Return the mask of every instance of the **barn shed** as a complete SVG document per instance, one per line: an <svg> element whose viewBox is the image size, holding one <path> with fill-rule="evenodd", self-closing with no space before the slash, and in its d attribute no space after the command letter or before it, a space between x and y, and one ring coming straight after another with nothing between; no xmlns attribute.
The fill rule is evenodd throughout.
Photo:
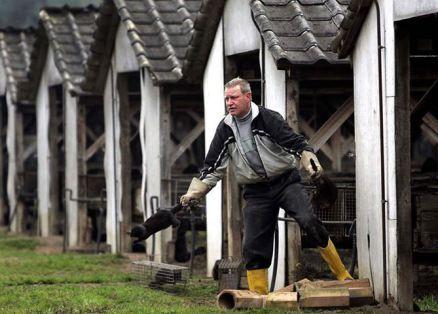
<svg viewBox="0 0 438 314"><path fill-rule="evenodd" d="M130 240L126 233L131 227L132 217L138 215L131 209L137 208L143 219L150 216L159 207L168 207L178 202L178 196L188 183L186 171L194 175L202 161L204 150L200 137L204 130L202 82L203 72L223 6L221 1L127 1L106 1L102 4L86 73L86 79L82 86L85 91L103 96L104 102L106 141L106 157L105 170L107 182L107 206L108 210L107 221L108 241L114 253L130 249ZM147 249L158 261L165 260L167 243L171 240L171 230L166 230L147 240Z"/></svg>
<svg viewBox="0 0 438 314"><path fill-rule="evenodd" d="M430 263L436 259L438 214L436 193L437 157L437 49L438 45L436 37L438 5L435 1L372 1L352 0L346 13L347 17L341 26L341 32L332 45L341 57L351 57L354 76L354 102L356 142L356 198L357 204L359 275L372 279L376 299L380 302L388 302L405 311L412 311L413 302L413 263Z"/></svg>
<svg viewBox="0 0 438 314"><path fill-rule="evenodd" d="M0 221L2 225L8 223L11 231L16 233L29 232L36 232L33 222L36 215L36 204L35 200L36 184L36 131L35 108L33 103L30 99L21 97L22 92L24 91L30 66L30 57L35 39L34 29L21 30L8 28L0 32L0 86L1 108L0 120L1 125L0 158L1 169L0 182L1 191L0 210ZM4 148L6 144L6 155Z"/></svg>
<svg viewBox="0 0 438 314"><path fill-rule="evenodd" d="M99 191L93 196L88 193L87 176L92 167L87 163L98 150L95 146L101 147L95 125L86 127L87 114L99 112L100 100L84 93L79 86L84 74L86 62L97 16L97 10L93 7L80 7L46 8L40 11L40 23L31 58L30 78L27 98L34 100L36 105L38 172L38 214L39 234L43 236L64 234L65 246L71 248L90 241L91 223L88 210L92 197L99 198ZM95 188L98 182L89 185ZM102 166L97 165L97 172ZM104 184L100 183L102 189Z"/></svg>

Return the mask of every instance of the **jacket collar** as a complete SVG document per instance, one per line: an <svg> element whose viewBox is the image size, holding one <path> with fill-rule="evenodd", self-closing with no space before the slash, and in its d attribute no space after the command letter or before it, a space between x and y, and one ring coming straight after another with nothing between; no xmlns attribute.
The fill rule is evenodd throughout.
<svg viewBox="0 0 438 314"><path fill-rule="evenodd" d="M251 121L254 120L255 117L258 116L259 112L259 108L255 103L251 102L251 106L252 116ZM232 116L229 114L228 113L224 119L224 123L230 126L232 125L233 121L234 121Z"/></svg>

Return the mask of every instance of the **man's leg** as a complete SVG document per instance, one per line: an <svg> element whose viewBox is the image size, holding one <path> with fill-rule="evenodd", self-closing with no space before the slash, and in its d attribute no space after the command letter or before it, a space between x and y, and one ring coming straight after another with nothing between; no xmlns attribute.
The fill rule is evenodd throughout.
<svg viewBox="0 0 438 314"><path fill-rule="evenodd" d="M279 209L269 197L265 197L267 193L259 192L254 189L246 189L244 194L246 201L246 206L243 211L244 215L244 226L243 255L247 271L247 275L249 290L262 294L268 294L268 282L267 269L271 263L273 247L273 237Z"/></svg>
<svg viewBox="0 0 438 314"><path fill-rule="evenodd" d="M284 208L288 215L293 217L298 223L307 233L313 240L319 248L322 258L326 261L329 266L330 270L334 273L338 280L353 279L345 267L341 260L333 243L330 238L326 229L318 218L314 215L312 207L307 194L300 183L291 183L286 185L279 197L279 201L280 207Z"/></svg>

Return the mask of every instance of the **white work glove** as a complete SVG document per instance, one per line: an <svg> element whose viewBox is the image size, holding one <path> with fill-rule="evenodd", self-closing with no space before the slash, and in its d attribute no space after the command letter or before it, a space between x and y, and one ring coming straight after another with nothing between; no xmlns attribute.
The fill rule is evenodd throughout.
<svg viewBox="0 0 438 314"><path fill-rule="evenodd" d="M197 178L193 178L189 187L188 190L185 195L181 196L180 201L180 203L184 206L190 205L189 204L189 202L193 200L199 201L201 198L207 194L209 190L209 186Z"/></svg>
<svg viewBox="0 0 438 314"><path fill-rule="evenodd" d="M302 168L304 168L307 173L309 174L312 179L316 179L320 177L322 175L323 171L323 170L316 156L313 152L307 151L303 151L301 155L301 159L300 163Z"/></svg>

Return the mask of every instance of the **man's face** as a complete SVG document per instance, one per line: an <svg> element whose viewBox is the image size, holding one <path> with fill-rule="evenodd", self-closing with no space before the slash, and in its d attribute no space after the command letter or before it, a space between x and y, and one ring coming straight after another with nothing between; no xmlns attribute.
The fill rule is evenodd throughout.
<svg viewBox="0 0 438 314"><path fill-rule="evenodd" d="M228 111L230 115L240 118L242 118L249 112L251 103L251 92L246 93L242 93L239 85L225 89L225 100Z"/></svg>

